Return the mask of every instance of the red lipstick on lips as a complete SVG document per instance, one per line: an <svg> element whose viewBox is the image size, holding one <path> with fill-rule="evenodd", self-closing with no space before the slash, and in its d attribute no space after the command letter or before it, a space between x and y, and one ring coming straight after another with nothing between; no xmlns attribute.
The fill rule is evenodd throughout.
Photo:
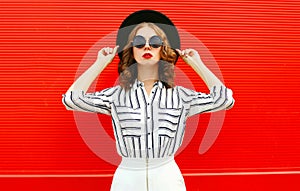
<svg viewBox="0 0 300 191"><path fill-rule="evenodd" d="M153 56L149 53L145 53L144 55L143 53L143 58L148 59L149 59Z"/></svg>

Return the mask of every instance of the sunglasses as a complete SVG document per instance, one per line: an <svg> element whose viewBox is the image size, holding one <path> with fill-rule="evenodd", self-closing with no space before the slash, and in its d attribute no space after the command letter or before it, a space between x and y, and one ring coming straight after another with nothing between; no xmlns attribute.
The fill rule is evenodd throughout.
<svg viewBox="0 0 300 191"><path fill-rule="evenodd" d="M132 42L132 46L133 46L140 49L141 48L145 47L146 45L146 40L143 36L139 35L135 36ZM158 48L162 46L163 44L163 43L162 39L158 36L154 35L156 36L152 36L149 40L149 46L153 48Z"/></svg>

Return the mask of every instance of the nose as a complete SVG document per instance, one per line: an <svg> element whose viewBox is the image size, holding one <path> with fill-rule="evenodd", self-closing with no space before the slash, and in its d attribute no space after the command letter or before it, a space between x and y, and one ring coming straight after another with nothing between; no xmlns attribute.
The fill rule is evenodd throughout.
<svg viewBox="0 0 300 191"><path fill-rule="evenodd" d="M144 48L146 49L150 49L152 47L149 45L149 41L148 43L147 41Z"/></svg>

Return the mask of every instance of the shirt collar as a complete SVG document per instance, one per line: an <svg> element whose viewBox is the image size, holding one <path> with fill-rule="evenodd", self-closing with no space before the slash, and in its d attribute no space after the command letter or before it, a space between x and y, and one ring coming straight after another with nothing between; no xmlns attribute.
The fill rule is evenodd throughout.
<svg viewBox="0 0 300 191"><path fill-rule="evenodd" d="M140 81L137 79L136 79L134 83L132 85L133 90L135 90L140 87L143 87L144 85L144 83ZM157 86L162 89L164 86L162 82L160 81L156 81L153 85L153 87Z"/></svg>

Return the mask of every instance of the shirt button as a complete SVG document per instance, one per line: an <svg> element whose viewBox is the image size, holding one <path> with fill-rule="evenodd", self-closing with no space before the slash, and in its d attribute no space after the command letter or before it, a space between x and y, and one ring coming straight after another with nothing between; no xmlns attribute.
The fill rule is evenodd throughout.
<svg viewBox="0 0 300 191"><path fill-rule="evenodd" d="M150 119L150 117L147 117L147 119Z"/></svg>
<svg viewBox="0 0 300 191"><path fill-rule="evenodd" d="M151 133L148 133L149 136Z"/></svg>
<svg viewBox="0 0 300 191"><path fill-rule="evenodd" d="M150 105L150 103L147 103L147 105Z"/></svg>

